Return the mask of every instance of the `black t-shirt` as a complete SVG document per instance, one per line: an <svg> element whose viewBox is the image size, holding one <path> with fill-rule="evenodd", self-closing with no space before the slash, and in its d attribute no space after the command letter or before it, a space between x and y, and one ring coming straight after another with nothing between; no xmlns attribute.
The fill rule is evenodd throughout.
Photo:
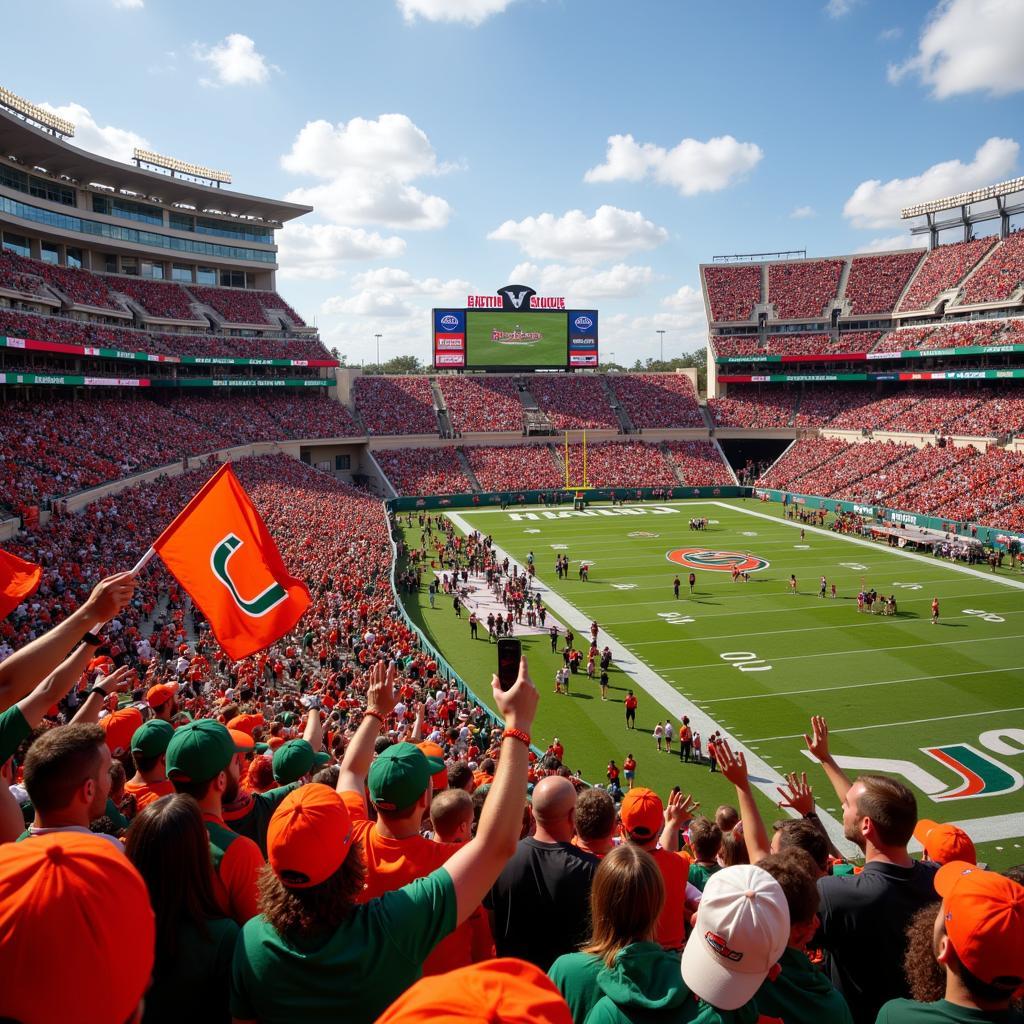
<svg viewBox="0 0 1024 1024"><path fill-rule="evenodd" d="M550 844L527 838L522 840L484 901L485 906L492 911L497 956L523 958L546 972L557 957L576 950L590 936L589 901L592 878L600 859L567 843Z"/></svg>
<svg viewBox="0 0 1024 1024"><path fill-rule="evenodd" d="M920 907L939 900L934 888L934 876L938 865L917 861L909 869L877 861L867 864L859 875L822 877L818 882L821 899L819 913L821 924L815 943L828 951L831 980L845 997L857 1024L873 1024L881 1006L888 1000L910 996L902 967L907 944L905 931L912 917Z"/></svg>

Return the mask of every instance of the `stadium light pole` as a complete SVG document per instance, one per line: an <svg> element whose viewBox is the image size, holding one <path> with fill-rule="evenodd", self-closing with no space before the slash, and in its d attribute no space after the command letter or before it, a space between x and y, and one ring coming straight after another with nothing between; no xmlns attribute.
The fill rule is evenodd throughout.
<svg viewBox="0 0 1024 1024"><path fill-rule="evenodd" d="M660 352L660 362L664 363L664 355L663 344L665 331L664 329L660 329L655 332L659 334Z"/></svg>
<svg viewBox="0 0 1024 1024"><path fill-rule="evenodd" d="M376 344L376 360L379 371L380 365L380 341L382 334L379 333L375 334Z"/></svg>

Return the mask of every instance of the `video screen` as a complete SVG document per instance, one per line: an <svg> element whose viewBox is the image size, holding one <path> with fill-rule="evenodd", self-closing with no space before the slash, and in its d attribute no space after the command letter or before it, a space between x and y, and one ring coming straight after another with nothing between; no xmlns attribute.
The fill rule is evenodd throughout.
<svg viewBox="0 0 1024 1024"><path fill-rule="evenodd" d="M567 363L568 326L566 312L501 312L466 310L466 367L501 367L564 368Z"/></svg>

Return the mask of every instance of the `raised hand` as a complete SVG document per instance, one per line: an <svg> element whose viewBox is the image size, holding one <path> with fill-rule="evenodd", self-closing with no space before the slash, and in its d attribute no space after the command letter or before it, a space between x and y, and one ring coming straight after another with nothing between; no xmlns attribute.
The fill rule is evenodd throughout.
<svg viewBox="0 0 1024 1024"><path fill-rule="evenodd" d="M664 812L665 826L678 830L695 817L696 811L700 808L700 803L694 800L691 794L685 794L675 789L670 796Z"/></svg>
<svg viewBox="0 0 1024 1024"><path fill-rule="evenodd" d="M805 743L810 753L820 762L826 762L830 757L828 738L829 730L827 720L822 716L811 716L812 735L804 734Z"/></svg>
<svg viewBox="0 0 1024 1024"><path fill-rule="evenodd" d="M374 711L386 717L392 713L397 702L396 685L398 678L398 672L394 664L388 664L382 661L377 661L370 670L370 680L367 692L367 709Z"/></svg>
<svg viewBox="0 0 1024 1024"><path fill-rule="evenodd" d="M723 740L718 740L715 745L717 754L718 767L723 776L737 788L744 789L748 787L748 771L744 754L740 751L733 753L728 743Z"/></svg>
<svg viewBox="0 0 1024 1024"><path fill-rule="evenodd" d="M786 774L786 787L777 787L777 790L782 798L779 804L780 808L788 807L805 816L813 811L815 804L813 791L807 780L807 772L803 772L798 776L795 772Z"/></svg>
<svg viewBox="0 0 1024 1024"><path fill-rule="evenodd" d="M135 577L129 572L122 572L105 578L98 583L91 593L85 604L91 617L101 623L108 621L125 608L133 596L136 582Z"/></svg>
<svg viewBox="0 0 1024 1024"><path fill-rule="evenodd" d="M539 695L528 672L527 658L523 656L520 662L519 674L516 682L507 692L501 689L497 675L492 676L492 690L497 707L508 728L515 728L529 733L533 723L539 700Z"/></svg>

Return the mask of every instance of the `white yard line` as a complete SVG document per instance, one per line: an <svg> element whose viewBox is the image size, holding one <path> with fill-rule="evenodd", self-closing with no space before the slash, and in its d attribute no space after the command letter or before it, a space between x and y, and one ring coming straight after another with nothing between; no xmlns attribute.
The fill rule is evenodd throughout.
<svg viewBox="0 0 1024 1024"><path fill-rule="evenodd" d="M630 650L605 630L615 663L636 685L679 721L683 715L688 715L694 728L706 738L716 731L720 731L734 749L745 749L752 784L764 794L772 805L778 805L777 787L786 782L781 774L748 748L747 744L681 694L651 668L633 655ZM546 606L581 635L587 635L591 620L563 597L544 586L542 578L538 577L534 586L543 590ZM842 823L820 808L819 815L833 842L849 856L858 856L859 850L843 838ZM446 510L446 514L457 527L467 534L473 529L459 513ZM499 560L507 556L495 543L493 551Z"/></svg>

